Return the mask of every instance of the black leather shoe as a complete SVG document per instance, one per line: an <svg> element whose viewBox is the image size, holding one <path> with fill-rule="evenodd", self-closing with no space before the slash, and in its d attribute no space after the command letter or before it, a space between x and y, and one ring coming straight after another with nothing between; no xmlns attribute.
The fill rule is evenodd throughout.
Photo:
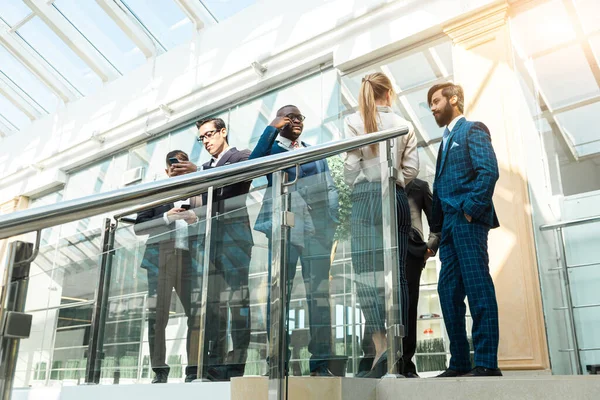
<svg viewBox="0 0 600 400"><path fill-rule="evenodd" d="M502 376L501 370L497 368L495 369L487 368L478 366L469 372L463 375L463 377L497 377Z"/></svg>
<svg viewBox="0 0 600 400"><path fill-rule="evenodd" d="M446 369L444 372L436 376L435 378L448 378L459 377L463 376L466 372L462 372L450 369Z"/></svg>
<svg viewBox="0 0 600 400"><path fill-rule="evenodd" d="M167 370L161 370L157 371L153 380L152 379L152 384L165 383L167 383L168 379L169 371Z"/></svg>
<svg viewBox="0 0 600 400"><path fill-rule="evenodd" d="M370 371L362 377L367 378L379 379L386 375L388 371L388 365L387 352L384 352L380 358L378 359L377 363L375 363Z"/></svg>
<svg viewBox="0 0 600 400"><path fill-rule="evenodd" d="M329 377L334 377L335 375L325 366L321 366L314 369L316 370L311 371L310 376Z"/></svg>
<svg viewBox="0 0 600 400"><path fill-rule="evenodd" d="M407 372L403 374L405 378L420 378L420 376L416 373L411 372Z"/></svg>
<svg viewBox="0 0 600 400"><path fill-rule="evenodd" d="M185 378L185 383L189 383L192 382L197 379L197 375L195 374L187 374Z"/></svg>

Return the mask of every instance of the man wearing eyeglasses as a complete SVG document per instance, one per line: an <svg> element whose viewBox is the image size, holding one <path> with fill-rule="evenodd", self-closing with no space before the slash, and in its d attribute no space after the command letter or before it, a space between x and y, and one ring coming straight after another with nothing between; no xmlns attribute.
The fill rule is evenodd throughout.
<svg viewBox="0 0 600 400"><path fill-rule="evenodd" d="M307 205L308 213L295 213L296 223L314 227L314 234L303 235L301 244L293 245L299 241L294 230L289 233L292 237L288 252L287 271L289 283L293 282L298 258L301 263L309 317L310 339L308 349L311 354L310 365L311 376L333 376L328 366L332 355L331 345L331 313L329 291L329 276L333 238L338 222L338 193L329 170L326 159L299 165L298 174L295 167L286 170L288 182L298 181L290 190L299 194ZM288 105L278 110L276 117L265 129L251 155L250 159L297 150L309 146L299 140L303 130L305 118L296 106ZM270 203L265 201L256 222L255 229L265 233L270 240L270 226L271 212ZM269 187L272 183L271 175L267 176ZM290 297L286 301L289 307Z"/></svg>
<svg viewBox="0 0 600 400"><path fill-rule="evenodd" d="M211 267L208 285L207 319L205 333L205 346L207 378L211 380L228 380L232 377L243 376L251 332L251 318L248 287L249 267L253 245L253 238L246 206L246 198L251 182L247 181L216 189L213 193L210 261ZM197 121L198 134L197 139L211 155L211 159L200 167L206 170L246 161L251 153L249 149L239 150L229 145L227 127L221 118L210 118ZM193 172L198 168L192 163L181 162L174 165L174 171ZM233 350L225 354L228 348L227 331L228 314L231 315L230 331ZM207 204L207 194L201 196L202 204L191 203L192 209ZM221 307L221 299L226 299L228 307ZM205 245L201 241L200 248Z"/></svg>

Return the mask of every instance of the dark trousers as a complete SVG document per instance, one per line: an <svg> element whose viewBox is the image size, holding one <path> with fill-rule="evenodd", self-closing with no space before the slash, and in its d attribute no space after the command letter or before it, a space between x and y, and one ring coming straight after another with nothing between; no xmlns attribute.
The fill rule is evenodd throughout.
<svg viewBox="0 0 600 400"><path fill-rule="evenodd" d="M493 281L489 273L488 238L489 227L476 221L469 223L461 212L454 214L445 214L440 247L440 259L442 264L438 286L441 307L450 342L451 358L449 368L458 371L467 371L472 368L470 360L465 318L466 312L465 297L468 298L470 310L473 320L472 334L476 367L497 368L497 355L499 338L498 309Z"/></svg>
<svg viewBox="0 0 600 400"><path fill-rule="evenodd" d="M197 269L193 267L189 251L176 249L172 242L160 243L158 270L148 268L148 301L149 305L148 328L149 342L152 370L170 369L166 362L166 328L169 321L172 291L175 290L183 306L187 321L186 349L188 361L187 373L194 373L198 358L200 292L200 276Z"/></svg>
<svg viewBox="0 0 600 400"><path fill-rule="evenodd" d="M403 373L411 372L417 374L416 367L412 360L416 352L417 338L417 329L418 305L420 290L420 277L425 264L424 258L418 258L408 252L406 267L406 275L408 283L409 300L408 309L408 320L405 325L406 327L406 335L403 339Z"/></svg>
<svg viewBox="0 0 600 400"><path fill-rule="evenodd" d="M248 286L250 262L253 244L245 242L236 243L235 239L225 230L221 230L211 250L211 270L209 276L208 291L207 318L205 340L206 345L210 354L207 364L212 365L235 364L245 364L251 336L251 326L250 295ZM233 350L225 356L228 348L227 330L229 320Z"/></svg>
<svg viewBox="0 0 600 400"><path fill-rule="evenodd" d="M332 333L329 276L331 263L332 235L324 234L329 230L324 226L327 222L326 210L317 209L311 212L316 230L316 234L305 239L305 247L302 248L288 244L288 255L286 264L288 285L287 291L286 310L289 310L292 287L296 272L297 262L300 260L308 310L310 338L308 349L311 354L309 365L311 372L322 366L327 366L332 354L332 345L331 341ZM267 304L267 328L270 337L270 292ZM272 246L269 240L269 261L271 256ZM288 350L287 359L291 358L291 351ZM269 283L271 280L271 271L269 267ZM288 329L288 349L290 342Z"/></svg>
<svg viewBox="0 0 600 400"><path fill-rule="evenodd" d="M352 259L356 280L357 294L361 309L365 319L365 334L370 334L378 332L386 332L386 315L384 281L384 251L390 251L383 248L384 226L382 216L382 205L381 182L359 183L353 188L352 197L351 228L351 239ZM408 320L408 313L409 295L405 269L409 233L411 228L411 218L407 196L402 188L397 187L396 194L396 208L398 231L398 258L399 280L398 284L402 316L402 320L405 325Z"/></svg>

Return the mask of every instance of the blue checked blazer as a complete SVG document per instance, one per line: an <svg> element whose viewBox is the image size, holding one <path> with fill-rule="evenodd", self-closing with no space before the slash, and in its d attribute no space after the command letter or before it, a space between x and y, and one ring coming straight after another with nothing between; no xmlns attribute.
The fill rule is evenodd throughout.
<svg viewBox="0 0 600 400"><path fill-rule="evenodd" d="M495 153L491 143L491 137L488 129L483 123L470 121L462 117L456 124L447 139L446 150L440 145L436 168L436 177L434 182L433 205L433 218L437 227L442 228L444 214L463 213L471 216L473 220L488 225L491 229L500 226L492 201L495 185L499 177L498 165Z"/></svg>

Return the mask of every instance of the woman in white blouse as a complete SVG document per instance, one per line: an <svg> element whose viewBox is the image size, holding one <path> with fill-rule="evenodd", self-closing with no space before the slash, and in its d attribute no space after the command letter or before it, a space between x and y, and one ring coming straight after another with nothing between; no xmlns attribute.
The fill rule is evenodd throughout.
<svg viewBox="0 0 600 400"><path fill-rule="evenodd" d="M352 261L357 283L357 294L365 320L365 337L371 335L374 346L373 354L365 354L365 358L373 357L372 370L362 376L378 378L387 373L387 347L384 292L382 199L381 162L387 162L379 157L379 143L346 153L345 159L344 178L352 188L351 233ZM396 205L398 228L398 259L400 296L402 307L403 323L406 325L408 305L408 288L405 273L405 266L408 238L411 227L411 219L407 197L404 191L404 186L418 175L419 163L416 138L412 124L393 112L391 107L395 94L390 79L384 73L372 73L362 79L359 97L359 111L345 118L345 137L352 137L397 127L409 126L408 134L395 138L392 150L392 159L397 170L396 187Z"/></svg>

